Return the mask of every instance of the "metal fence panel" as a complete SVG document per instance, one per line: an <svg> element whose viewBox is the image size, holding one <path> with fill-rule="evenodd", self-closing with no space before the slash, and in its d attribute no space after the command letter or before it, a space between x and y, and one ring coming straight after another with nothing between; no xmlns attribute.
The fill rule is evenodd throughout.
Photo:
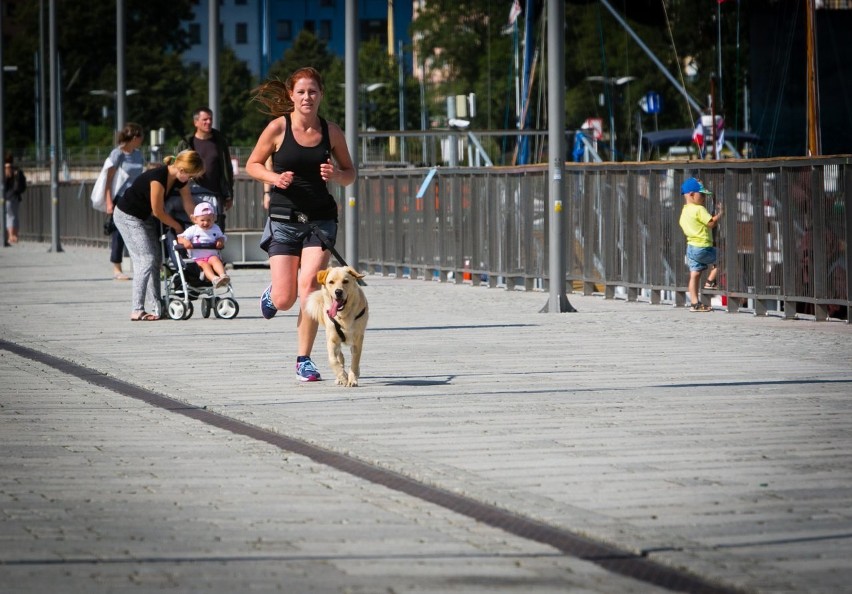
<svg viewBox="0 0 852 594"><path fill-rule="evenodd" d="M818 318L847 317L850 301L850 224L849 192L852 169L849 157L825 157L808 159L631 163L565 164L563 203L564 207L566 280L586 293L601 292L609 299L621 292L626 298L683 304L689 274L684 262L685 240L678 221L682 205L680 182L689 175L700 177L715 194L708 207L721 200L727 213L713 233L720 253L720 292L730 311L748 307L758 315L779 308L787 318L801 312ZM363 169L357 182L358 262L349 262L376 273L513 288L546 289L549 281L549 190L546 166L537 165L521 167L461 168L425 168ZM106 245L103 214L92 210L89 199L95 171L89 179L60 182L58 189L60 242ZM51 241L51 186L37 182L30 184L21 207L21 239L45 242ZM259 231L265 222L261 184L241 174L236 181L235 206L228 214L228 232ZM341 213L340 245L345 245L344 189L332 185ZM419 193L427 177L431 182Z"/></svg>

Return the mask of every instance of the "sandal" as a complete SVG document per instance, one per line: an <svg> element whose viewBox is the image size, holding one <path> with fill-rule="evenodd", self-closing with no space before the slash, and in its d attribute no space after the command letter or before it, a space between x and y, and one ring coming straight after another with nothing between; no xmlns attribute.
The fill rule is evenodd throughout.
<svg viewBox="0 0 852 594"><path fill-rule="evenodd" d="M718 285L716 281L709 281L705 282L704 287L706 289L717 289Z"/></svg>
<svg viewBox="0 0 852 594"><path fill-rule="evenodd" d="M131 315L131 321L156 321L160 319L160 317L154 314L143 312L142 311L139 315L135 316Z"/></svg>
<svg viewBox="0 0 852 594"><path fill-rule="evenodd" d="M689 311L692 312L700 312L704 313L712 311L712 308L703 304L699 303L691 304Z"/></svg>
<svg viewBox="0 0 852 594"><path fill-rule="evenodd" d="M131 277L124 273L115 273L113 277L114 280L125 281L131 280Z"/></svg>

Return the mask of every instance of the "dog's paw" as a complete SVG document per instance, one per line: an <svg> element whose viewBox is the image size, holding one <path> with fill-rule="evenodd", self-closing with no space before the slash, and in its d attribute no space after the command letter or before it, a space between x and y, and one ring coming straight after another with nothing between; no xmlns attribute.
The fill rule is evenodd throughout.
<svg viewBox="0 0 852 594"><path fill-rule="evenodd" d="M351 373L347 375L343 374L336 377L336 384L341 386L348 387L358 387L358 378Z"/></svg>

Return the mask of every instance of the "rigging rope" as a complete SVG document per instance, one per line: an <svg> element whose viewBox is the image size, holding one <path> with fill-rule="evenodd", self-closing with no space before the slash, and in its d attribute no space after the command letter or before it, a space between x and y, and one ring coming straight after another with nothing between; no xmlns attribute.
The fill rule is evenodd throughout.
<svg viewBox="0 0 852 594"><path fill-rule="evenodd" d="M624 104L626 107L626 118L628 146L632 147L631 140L633 136L633 120L631 116L633 104L630 85L626 84L624 88ZM630 76L630 61L629 40L624 45L624 59L625 63L624 76ZM622 11L626 16L627 12L627 0L624 0L622 4ZM627 36L625 31L625 36Z"/></svg>
<svg viewBox="0 0 852 594"><path fill-rule="evenodd" d="M787 37L785 45L786 50L783 57L782 76L773 79L780 80L780 88L775 95L777 99L775 103L772 119L767 150L767 154L773 154L776 134L778 129L784 95L784 89L788 80L789 71L794 38L801 6L799 0L797 0L795 9L793 12L794 18L790 20L790 25L787 32ZM766 111L761 116L761 131L762 129L762 123L766 116ZM779 18L781 18L781 13L779 12Z"/></svg>
<svg viewBox="0 0 852 594"><path fill-rule="evenodd" d="M598 29L599 33L601 57L603 73L603 81L604 91L606 95L606 102L610 125L610 143L611 151L610 159L615 162L616 159L613 141L614 132L612 123L614 120L612 94L612 84L608 82L609 76L607 67L606 52L604 41L602 20L601 15L600 5L598 5L597 13L598 19Z"/></svg>
<svg viewBox="0 0 852 594"><path fill-rule="evenodd" d="M673 33L666 7L666 1L662 0L661 2L666 22L667 29L674 54L675 54L675 61L677 65L678 73L682 89L686 89L681 63L680 59L678 55L675 42L673 37ZM688 100L684 96L684 100L686 107L686 113L690 120L688 127L692 128L695 124L691 120L691 107Z"/></svg>
<svg viewBox="0 0 852 594"><path fill-rule="evenodd" d="M734 92L735 102L734 130L739 130L739 116L740 94L740 71L741 73L740 58L741 54L740 49L740 2L737 2L736 17L736 61L735 84L735 88ZM745 126L747 126L748 122L745 122Z"/></svg>
<svg viewBox="0 0 852 594"><path fill-rule="evenodd" d="M846 113L846 119L844 123L847 130L852 129L852 88L847 86L848 80L845 76L838 76L834 80L839 86L842 92L834 95L839 104L836 113L838 116L838 121L842 121L842 113ZM836 36L838 33L842 36L844 32L838 28L830 25L820 30L826 32L822 35L822 39L828 39L827 44L832 51L830 55L834 58L834 63L829 65L841 70L843 61L838 47L843 45L844 42L838 43ZM842 111L838 108L841 106L844 108Z"/></svg>

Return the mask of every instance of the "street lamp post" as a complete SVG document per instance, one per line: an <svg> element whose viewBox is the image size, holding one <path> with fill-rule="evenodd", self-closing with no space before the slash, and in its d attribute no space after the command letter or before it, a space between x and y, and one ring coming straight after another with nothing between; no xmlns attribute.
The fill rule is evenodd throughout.
<svg viewBox="0 0 852 594"><path fill-rule="evenodd" d="M89 92L91 95L112 97L115 102L115 131L118 131L123 122L119 122L119 109L118 101L119 95L117 91L111 91L103 89L96 89ZM139 90L133 89L127 89L125 92L125 97L139 93Z"/></svg>
<svg viewBox="0 0 852 594"><path fill-rule="evenodd" d="M368 94L380 88L388 86L388 83L380 82L373 83L362 83L357 86L364 99L362 103L362 109L364 109L363 116L363 120L361 125L362 129L367 129L366 120L366 110L365 105ZM347 84L341 83L338 85L342 88L346 88Z"/></svg>
<svg viewBox="0 0 852 594"><path fill-rule="evenodd" d="M379 82L375 82L377 83L361 84L360 87L364 94L364 110L363 125L365 130L368 130L367 118L369 106L367 101L369 93L371 93L376 90L383 87L387 86L387 83Z"/></svg>
<svg viewBox="0 0 852 594"><path fill-rule="evenodd" d="M365 131L369 130L368 121L368 114L370 110L370 106L368 103L368 94L381 88L387 86L387 83L377 82L376 83L360 84L359 87L364 96L363 107L363 128ZM368 149L366 141L366 136L362 136L362 159L364 162L368 161Z"/></svg>
<svg viewBox="0 0 852 594"><path fill-rule="evenodd" d="M367 100L368 94L382 87L388 86L388 83L378 82L373 83L362 83L358 85L359 94L364 98L361 102L362 120L360 126L361 131L365 131L368 129L367 120L368 109ZM362 156L362 160L367 161L367 150L366 137L361 134ZM347 84L340 84L340 86L345 88Z"/></svg>

